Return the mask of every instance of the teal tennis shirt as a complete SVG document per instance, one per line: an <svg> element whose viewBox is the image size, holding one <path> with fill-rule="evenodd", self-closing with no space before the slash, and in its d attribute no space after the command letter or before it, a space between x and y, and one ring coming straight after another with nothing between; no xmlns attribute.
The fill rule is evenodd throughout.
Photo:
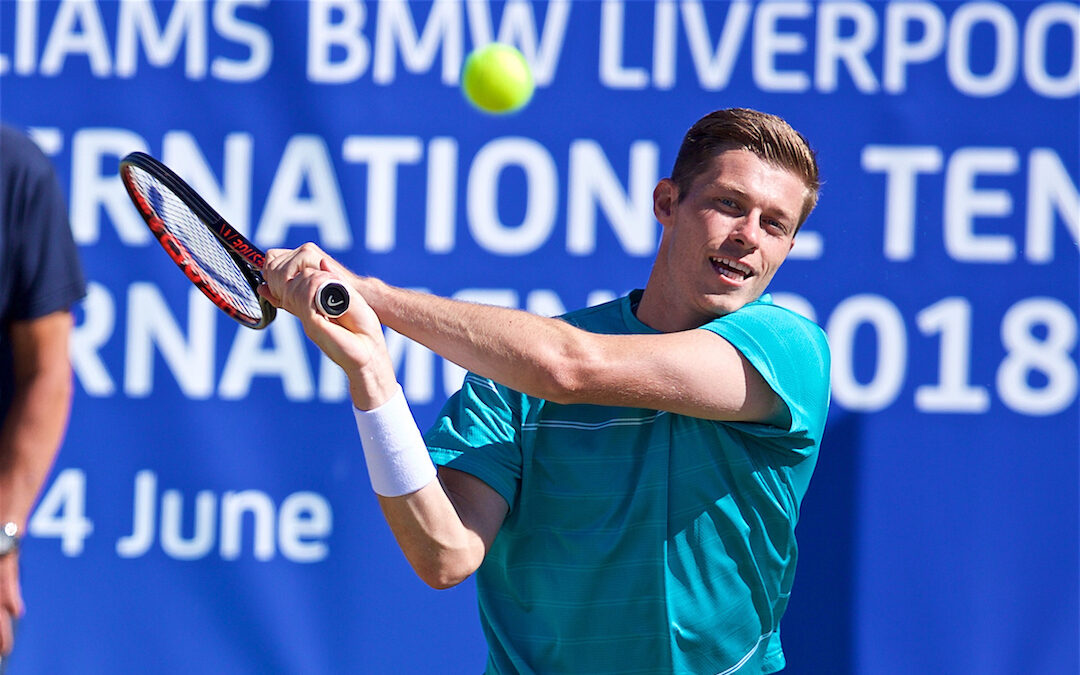
<svg viewBox="0 0 1080 675"><path fill-rule="evenodd" d="M450 398L425 440L435 462L476 476L497 491L511 508L476 577L481 622L489 647L488 673L770 673L785 666L778 628L791 591L797 555L794 527L816 460L829 400L829 352L820 327L764 298L702 326L739 349L784 401L790 414L778 425L715 422L656 410L592 405L561 405L528 396L469 373L460 391ZM629 296L570 314L563 319L586 330L606 334L656 333L634 317Z"/></svg>

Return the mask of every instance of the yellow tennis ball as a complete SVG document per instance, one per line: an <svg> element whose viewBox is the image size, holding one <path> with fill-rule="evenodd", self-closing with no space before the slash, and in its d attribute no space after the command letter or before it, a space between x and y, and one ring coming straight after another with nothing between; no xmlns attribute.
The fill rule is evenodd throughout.
<svg viewBox="0 0 1080 675"><path fill-rule="evenodd" d="M535 87L531 71L522 53L513 46L499 43L491 43L473 50L465 61L461 78L461 84L465 97L477 108L488 113L499 114L514 112L524 107L532 97Z"/></svg>

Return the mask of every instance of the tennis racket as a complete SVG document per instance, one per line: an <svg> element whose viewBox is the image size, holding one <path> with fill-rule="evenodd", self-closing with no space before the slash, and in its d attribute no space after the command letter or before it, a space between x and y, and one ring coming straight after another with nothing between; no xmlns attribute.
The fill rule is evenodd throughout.
<svg viewBox="0 0 1080 675"><path fill-rule="evenodd" d="M132 152L120 161L120 176L133 203L165 251L195 285L217 306L242 325L257 329L263 328L274 319L277 309L257 293L256 288L263 283L261 272L266 255L235 229L189 186L166 166L143 152ZM331 318L342 315L349 307L349 294L343 283L332 281L323 284L317 291L316 304L320 313Z"/></svg>

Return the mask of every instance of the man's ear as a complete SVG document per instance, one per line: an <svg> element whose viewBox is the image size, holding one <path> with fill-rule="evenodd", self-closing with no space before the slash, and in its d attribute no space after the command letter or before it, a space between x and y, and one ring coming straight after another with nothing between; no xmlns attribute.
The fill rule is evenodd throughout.
<svg viewBox="0 0 1080 675"><path fill-rule="evenodd" d="M668 177L660 180L654 189L653 197L654 205L654 214L660 224L667 226L672 220L674 208L678 200L678 188Z"/></svg>

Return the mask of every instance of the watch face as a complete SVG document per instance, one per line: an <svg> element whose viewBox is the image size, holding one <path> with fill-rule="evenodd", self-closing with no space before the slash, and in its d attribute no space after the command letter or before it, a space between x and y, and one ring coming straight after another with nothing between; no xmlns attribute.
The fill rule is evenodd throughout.
<svg viewBox="0 0 1080 675"><path fill-rule="evenodd" d="M17 538L18 527L13 523L8 523L0 527L0 557L7 555L16 549L18 544L18 536Z"/></svg>

